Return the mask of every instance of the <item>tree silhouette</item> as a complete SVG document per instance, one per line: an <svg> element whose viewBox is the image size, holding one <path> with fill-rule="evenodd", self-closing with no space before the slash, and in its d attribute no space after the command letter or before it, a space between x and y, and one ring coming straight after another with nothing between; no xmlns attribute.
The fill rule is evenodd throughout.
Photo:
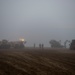
<svg viewBox="0 0 75 75"><path fill-rule="evenodd" d="M49 42L52 48L61 48L62 46L60 41L53 40L49 41Z"/></svg>
<svg viewBox="0 0 75 75"><path fill-rule="evenodd" d="M68 40L67 39L64 43L64 47L66 48L66 44L71 42Z"/></svg>
<svg viewBox="0 0 75 75"><path fill-rule="evenodd" d="M0 47L2 49L6 49L10 48L10 45L8 41L4 39L5 40L2 40Z"/></svg>

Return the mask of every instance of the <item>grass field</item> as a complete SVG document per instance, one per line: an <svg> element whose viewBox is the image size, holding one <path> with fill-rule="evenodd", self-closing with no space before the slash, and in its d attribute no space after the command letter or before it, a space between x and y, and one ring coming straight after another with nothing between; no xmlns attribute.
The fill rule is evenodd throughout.
<svg viewBox="0 0 75 75"><path fill-rule="evenodd" d="M0 50L0 75L75 75L75 52L74 50L62 49L51 49L47 48L43 49L35 48L36 49L32 48L28 48L24 49L21 50L20 48L20 50L18 49L2 50Z"/></svg>

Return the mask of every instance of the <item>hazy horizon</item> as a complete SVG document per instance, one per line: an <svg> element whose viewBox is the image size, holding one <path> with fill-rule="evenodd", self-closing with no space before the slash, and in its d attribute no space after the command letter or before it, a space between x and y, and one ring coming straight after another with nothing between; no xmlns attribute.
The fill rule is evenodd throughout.
<svg viewBox="0 0 75 75"><path fill-rule="evenodd" d="M0 0L0 40L5 39L9 40L10 41L20 40L18 39L23 38L27 41L27 46L33 46L34 43L36 43L38 47L39 42L40 43L44 43L46 45L44 46L49 46L49 41L53 39L57 40L57 41L61 40L62 42L62 43L66 40L70 40L75 39L75 32L74 34L75 30L75 1L73 0Z"/></svg>

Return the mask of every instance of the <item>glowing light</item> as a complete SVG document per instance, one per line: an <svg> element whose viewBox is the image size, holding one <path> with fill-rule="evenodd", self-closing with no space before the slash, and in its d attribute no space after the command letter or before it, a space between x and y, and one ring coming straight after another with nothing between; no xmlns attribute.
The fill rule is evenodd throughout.
<svg viewBox="0 0 75 75"><path fill-rule="evenodd" d="M26 40L22 38L23 39L18 39L23 42Z"/></svg>

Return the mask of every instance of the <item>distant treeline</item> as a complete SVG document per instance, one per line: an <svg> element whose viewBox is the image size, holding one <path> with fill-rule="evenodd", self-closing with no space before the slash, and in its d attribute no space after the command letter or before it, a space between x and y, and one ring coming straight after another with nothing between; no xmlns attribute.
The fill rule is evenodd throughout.
<svg viewBox="0 0 75 75"><path fill-rule="evenodd" d="M14 41L10 42L7 40L3 40L1 41L0 42L0 49L4 49L15 48L24 48L26 43L26 41ZM63 46L62 44L61 46L61 40L58 41L54 40L50 40L49 43L51 48L66 48L67 41L68 42L70 46L71 44L72 43L68 40L65 41ZM43 48L44 46L44 44L39 44L39 48ZM33 46L35 49L36 45L35 42Z"/></svg>
<svg viewBox="0 0 75 75"><path fill-rule="evenodd" d="M24 43L21 41L9 42L7 40L4 40L0 41L0 49L4 49L15 48L24 48Z"/></svg>

